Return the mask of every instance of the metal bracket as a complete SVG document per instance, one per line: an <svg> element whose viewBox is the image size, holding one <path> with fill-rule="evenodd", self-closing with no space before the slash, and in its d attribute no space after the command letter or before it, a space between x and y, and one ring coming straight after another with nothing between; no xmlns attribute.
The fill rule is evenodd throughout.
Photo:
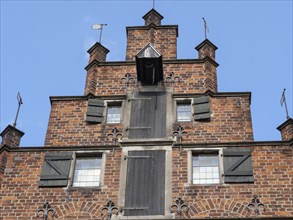
<svg viewBox="0 0 293 220"><path fill-rule="evenodd" d="M107 210L107 220L110 220L111 219L113 210L116 210L116 213L114 214L118 215L119 211L120 211L111 200L109 200L106 205L102 207L101 212L102 217L103 215L103 210Z"/></svg>
<svg viewBox="0 0 293 220"><path fill-rule="evenodd" d="M182 148L183 135L186 135L187 138L189 135L189 133L185 131L182 131L185 129L181 126L177 126L176 128L176 132L175 130L172 135L174 138L176 134L177 135L177 139L180 145L180 151Z"/></svg>
<svg viewBox="0 0 293 220"><path fill-rule="evenodd" d="M50 212L52 212L52 215L53 217L56 212L57 211L53 208L51 208L51 204L50 206L49 202L46 202L43 206L43 208L41 209L37 209L37 217L39 217L39 213L42 212L43 212L43 219L46 220L47 220L49 213Z"/></svg>
<svg viewBox="0 0 293 220"><path fill-rule="evenodd" d="M259 207L263 207L263 212L265 212L265 206L264 204L260 202L260 200L257 195L254 195L252 201L253 202L251 202L246 206L246 210L249 211L250 211L250 207L255 210L252 210L255 212L256 216L260 213Z"/></svg>
<svg viewBox="0 0 293 220"><path fill-rule="evenodd" d="M181 218L183 210L185 209L186 211L186 213L188 213L190 209L189 208L185 203L184 205L184 201L179 197L175 202L175 204L170 207L171 214L172 213L176 210L177 210L176 212L179 216L179 218Z"/></svg>
<svg viewBox="0 0 293 220"><path fill-rule="evenodd" d="M117 143L118 137L119 135L121 139L123 136L121 133L117 133L120 131L115 127L112 131L112 133L107 134L107 138L110 138L108 137L112 136L113 145L116 145Z"/></svg>
<svg viewBox="0 0 293 220"><path fill-rule="evenodd" d="M174 76L174 72L172 72L169 74L170 75L166 77L164 81L166 81L164 82L170 81L172 89L172 94L174 89L174 84L176 81L179 82L181 81L181 77L177 76Z"/></svg>
<svg viewBox="0 0 293 220"><path fill-rule="evenodd" d="M130 73L126 73L125 76L126 77L121 78L120 81L124 81L123 80L125 81L126 89L126 91L129 85L130 80L131 81L135 81L135 80L133 77L132 78Z"/></svg>

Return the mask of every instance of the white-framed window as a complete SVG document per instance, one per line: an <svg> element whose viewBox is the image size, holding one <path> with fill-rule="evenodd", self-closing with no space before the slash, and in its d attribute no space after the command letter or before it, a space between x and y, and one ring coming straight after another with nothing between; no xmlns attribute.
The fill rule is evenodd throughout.
<svg viewBox="0 0 293 220"><path fill-rule="evenodd" d="M84 156L76 156L75 163L73 178L72 185L74 187L97 187L101 185L102 165L103 160L102 159L102 155L99 155L95 156L88 157Z"/></svg>
<svg viewBox="0 0 293 220"><path fill-rule="evenodd" d="M190 159L191 157L190 164L191 169L190 176L190 180L191 184L219 184L223 182L223 176L222 178L223 170L223 157L220 156L222 151L222 149L202 150L197 150L199 149L195 150L191 150L190 153Z"/></svg>
<svg viewBox="0 0 293 220"><path fill-rule="evenodd" d="M192 183L195 184L211 184L220 183L220 174L219 159L217 154L198 154L192 156L192 168L193 166Z"/></svg>
<svg viewBox="0 0 293 220"><path fill-rule="evenodd" d="M108 103L107 112L106 124L107 123L120 123L121 121L121 103Z"/></svg>
<svg viewBox="0 0 293 220"><path fill-rule="evenodd" d="M176 105L176 117L178 122L182 122L191 121L191 103L189 102L177 102Z"/></svg>

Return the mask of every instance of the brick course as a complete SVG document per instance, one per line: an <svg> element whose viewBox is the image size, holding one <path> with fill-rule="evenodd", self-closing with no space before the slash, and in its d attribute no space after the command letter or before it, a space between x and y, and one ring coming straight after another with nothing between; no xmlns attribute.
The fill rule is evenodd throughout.
<svg viewBox="0 0 293 220"><path fill-rule="evenodd" d="M174 126L181 125L189 133L189 137L184 139L184 143L206 143L248 141L253 141L253 136L249 98L248 96L244 97L220 97L210 98L212 116L210 121L196 121L176 123L174 118ZM104 123L100 124L91 124L85 121L85 118L87 106L87 99L82 100L70 101L53 101L48 126L45 143L45 146L83 146L104 145L111 144L111 140L107 139L106 135L116 126L119 130L119 131L125 134L125 126L123 126L123 121L119 124L108 124ZM171 137L171 133L167 135ZM126 102L127 106L130 103Z"/></svg>
<svg viewBox="0 0 293 220"><path fill-rule="evenodd" d="M163 62L164 78L166 78L169 74L173 72L175 76L179 76L181 78L180 82L174 83L174 94L197 93L202 93L209 91L217 92L217 84L216 67L208 61L200 62L197 60L191 60L183 61ZM128 72L136 80L129 83L130 88L134 88L138 85L136 84L137 76L135 63L110 63L104 64L94 65L88 69L86 82L84 94L87 95L91 93L97 96L120 95L125 95L125 83L121 80ZM170 87L170 83L167 82L165 86Z"/></svg>
<svg viewBox="0 0 293 220"><path fill-rule="evenodd" d="M5 145L15 148L18 148L20 146L20 142L21 138L24 134L23 132L10 125L8 125L0 135L2 138L1 147Z"/></svg>
<svg viewBox="0 0 293 220"><path fill-rule="evenodd" d="M1 152L0 155L0 189L1 187L1 180L3 179L4 171L6 166L8 154L9 153L5 150Z"/></svg>
<svg viewBox="0 0 293 220"><path fill-rule="evenodd" d="M175 123L173 127L180 125L189 133L189 137L184 137L183 139L184 143L206 143L245 142L249 142L253 141L253 135L251 119L251 115L249 107L249 97L243 97L239 98L231 97L219 97L210 99L212 116L210 121L205 121L185 122Z"/></svg>
<svg viewBox="0 0 293 220"><path fill-rule="evenodd" d="M186 150L181 151L177 148L173 148L172 165L172 201L175 201L180 196L190 208L190 213L185 217L194 218L207 217L211 218L240 217L248 217L254 214L252 211L248 212L245 208L255 194L259 195L261 202L265 204L267 210L261 213L260 217L293 216L293 196L292 192L293 188L292 177L293 173L292 169L293 163L292 159L293 153L292 146L279 144L277 145L259 145L256 143L251 145L254 177L255 182L251 184L226 184L204 185L190 185L188 178L188 155ZM1 182L0 219L37 219L36 214L37 208L41 208L45 201L49 201L52 206L57 212L54 219L101 219L101 207L110 199L117 204L118 198L121 159L121 151L117 149L114 154L112 152L106 153L106 161L104 177L104 185L100 188L82 188L84 189L59 187L51 188L40 188L38 185L44 156L47 152L39 148L38 151L31 149L27 153L20 150L16 152L10 152L7 161L4 178Z"/></svg>
<svg viewBox="0 0 293 220"><path fill-rule="evenodd" d="M117 205L118 201L124 204L124 197L118 199L118 195L124 195L122 179L127 177L121 175L127 167L120 165L126 162L122 156L122 147L128 147L132 150L152 149L159 148L163 142L171 145L162 147L170 149L172 144L172 162L166 166L166 180L170 171L172 182L167 182L166 195L166 205L170 203L167 199L171 195L173 205L177 198L181 197L190 208L190 212L183 216L187 218L240 218L253 217L254 213L245 209L246 205L251 201L254 195L259 195L261 202L265 204L266 211L260 213L260 217L293 217L293 153L292 146L293 130L292 118L278 127L282 134L282 141L274 142L254 142L250 106L250 93L219 93L217 89L217 77L215 56L216 46L206 39L197 47L199 59L177 60L177 43L178 29L177 25L161 25L161 16L153 12L145 17L145 26L127 27L127 38L126 61L118 62L106 62L107 48L98 43L89 49L90 56L89 63L86 68L87 74L84 92L84 96L74 97L51 97L51 109L45 141L45 148L18 148L22 132L13 132L3 138L0 150L0 220L41 219L36 217L36 210L44 205L48 201L57 213L53 219L105 219L107 215L101 215L101 208L110 199ZM107 134L112 133L112 129L116 126L126 139L125 131L129 121L129 113L126 112L120 124L93 124L86 122L87 101L89 97L94 97L123 101L124 109L129 109L128 97L139 88L137 81L131 82L126 90L125 82L121 80L127 72L136 79L136 72L135 55L150 42L163 56L164 79L172 73L180 78L180 82L175 82L171 96L171 82L164 82L168 95L173 98L172 103L168 103L168 107L175 108L175 103L179 98L190 99L204 95L209 95L210 101L211 119L203 121L176 122L175 115L176 109L172 109L172 115L167 115L168 119L173 121L167 129L169 139L150 141L146 139L125 142L121 145L113 146L112 140L107 138ZM254 178L254 183L246 184L230 184L192 185L188 176L191 171L190 156L190 149L204 148L216 148L243 147L252 149L252 158ZM105 152L105 166L102 186L94 188L55 187L39 187L39 181L45 156L47 152L54 153L74 152L80 154L91 155L96 152ZM174 129L180 124L190 135L183 137L182 150L178 149L178 143L172 141L172 125Z"/></svg>
<svg viewBox="0 0 293 220"><path fill-rule="evenodd" d="M179 196L183 199L185 203L189 205L191 210L188 216L193 218L204 217L214 218L237 217L247 217L255 215L252 211L248 212L245 207L251 200L254 195L260 195L260 201L266 205L266 211L261 213L261 217L284 216L293 216L293 193L292 195L293 185L292 178L293 172L292 167L293 163L292 159L293 151L290 146L271 146L252 146L252 153L253 169L255 182L252 184L224 184L202 185L191 185L188 180L188 162L187 151L173 150L172 181L172 200L175 201Z"/></svg>
<svg viewBox="0 0 293 220"><path fill-rule="evenodd" d="M106 137L107 134L112 132L113 127L117 127L122 133L123 129L122 124L92 124L85 121L86 112L87 108L87 101L85 98L84 100L74 101L63 101L53 102L48 125L45 142L45 146L85 146L104 145L106 144L111 145L112 141Z"/></svg>
<svg viewBox="0 0 293 220"><path fill-rule="evenodd" d="M280 125L277 129L281 132L282 140L286 141L290 141L293 140L293 120L292 118L288 118L284 123Z"/></svg>
<svg viewBox="0 0 293 220"><path fill-rule="evenodd" d="M50 203L52 208L55 208L57 212L54 219L100 219L101 215L101 208L110 199L117 204L118 197L119 179L121 155L120 151L116 150L114 156L112 152L106 153L106 160L104 181L104 185L100 188L85 188L81 189L75 188L64 188L60 187L50 188L41 188L38 186L45 152L11 152L8 159L4 175L4 179L1 183L0 202L0 219L41 219L36 217L36 210L42 207L47 200Z"/></svg>
<svg viewBox="0 0 293 220"><path fill-rule="evenodd" d="M155 47L162 55L165 60L172 59L177 59L177 26L161 26L155 27L149 26L151 27L143 27L135 29L133 28L127 28L127 40L126 59L127 61L134 60L139 51L145 47L149 43L153 43Z"/></svg>

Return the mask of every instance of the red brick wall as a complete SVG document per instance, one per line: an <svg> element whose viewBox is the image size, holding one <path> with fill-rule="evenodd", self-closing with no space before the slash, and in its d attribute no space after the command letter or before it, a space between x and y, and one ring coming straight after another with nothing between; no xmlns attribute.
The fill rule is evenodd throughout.
<svg viewBox="0 0 293 220"><path fill-rule="evenodd" d="M110 51L99 43L97 43L88 51L90 55L89 56L89 63L93 61L94 60L96 60L100 62L105 62L106 60L107 53Z"/></svg>
<svg viewBox="0 0 293 220"><path fill-rule="evenodd" d="M245 96L243 97L215 97L210 99L212 115L210 121L194 121L174 124L183 126L186 131L189 132L189 137L184 139L184 143L205 143L249 141L253 141L253 135L250 110L249 97ZM125 128L122 123L113 125L109 124L91 124L85 121L85 118L87 106L87 100L65 101L53 101L48 126L45 143L45 146L91 146L96 145L111 144L111 140L107 139L106 135L111 132L114 127L118 128L120 132L125 134ZM130 103L125 102L125 106Z"/></svg>
<svg viewBox="0 0 293 220"><path fill-rule="evenodd" d="M213 92L217 92L218 91L217 87L217 75L216 68L211 62L207 61L206 61L204 65L205 79L205 89Z"/></svg>
<svg viewBox="0 0 293 220"><path fill-rule="evenodd" d="M53 102L49 120L47 132L45 142L45 146L88 146L108 144L108 145L113 142L105 136L113 131L110 131L116 126L119 130L123 132L122 125L117 124L113 125L107 124L91 124L85 121L86 112L87 108L87 100L80 100L78 101L63 101Z"/></svg>
<svg viewBox="0 0 293 220"><path fill-rule="evenodd" d="M210 57L215 60L216 56L215 58L215 48L214 48L208 44L205 44L199 51L198 55L199 59L202 59L206 57L206 56Z"/></svg>
<svg viewBox="0 0 293 220"><path fill-rule="evenodd" d="M282 140L293 140L293 122L289 123L288 122L288 126L287 124L284 128L282 128L281 132Z"/></svg>
<svg viewBox="0 0 293 220"><path fill-rule="evenodd" d="M85 96L89 92L90 92L96 95L106 96L107 95L124 95L126 94L125 85L124 81L120 80L125 76L126 73L130 73L132 76L136 78L136 69L135 65L115 65L111 66L104 65L97 67L93 67L89 70L88 71L85 90ZM132 86L136 83L132 82L131 84Z"/></svg>
<svg viewBox="0 0 293 220"><path fill-rule="evenodd" d="M211 111L212 113L210 121L201 121L185 122L175 123L175 125L180 125L189 133L189 137L183 137L183 143L213 143L253 141L253 135L251 117L249 99L248 95L245 97L218 97L210 98Z"/></svg>
<svg viewBox="0 0 293 220"><path fill-rule="evenodd" d="M96 93L97 81L97 69L95 68L93 68L87 72L85 87L84 94L85 96L89 94L89 93L94 94Z"/></svg>
<svg viewBox="0 0 293 220"><path fill-rule="evenodd" d="M170 75L169 74L173 72L175 76L180 76L181 81L174 84L174 94L195 93L203 93L209 90L217 93L217 83L216 68L208 61L204 63L196 63L194 62L190 63L186 62L176 63L170 63L164 64L164 78ZM120 80L126 75L124 74L129 73L136 79L130 83L130 88L136 87L136 80L137 76L135 63L131 64L102 65L98 66L100 67L95 66L89 69L87 74L87 78L85 88L85 96L90 92L93 94L101 96L114 95L126 95L125 85L125 81ZM170 87L170 83L166 83L166 87Z"/></svg>
<svg viewBox="0 0 293 220"><path fill-rule="evenodd" d="M293 173L292 169L293 163L292 159L293 153L292 147L279 145L273 146L268 145L264 146L252 146L252 153L253 169L255 182L252 184L227 184L205 185L190 185L188 181L188 165L187 152L184 150L174 149L172 159L172 204L180 196L191 209L189 213L186 217L245 217L250 216L254 213L245 211L245 207L251 200L253 195L259 195L261 202L265 204L266 210L261 216L269 217L284 216L288 217L293 215L293 184L292 177ZM36 210L41 207L47 200L57 212L55 219L97 219L101 218L100 208L110 199L116 204L118 200L119 181L121 160L121 150L116 150L115 154L107 153L106 160L104 182L102 189L52 188L40 188L38 187L45 152L29 151L31 152L11 152L8 159L0 194L0 219L8 220L9 219L36 219Z"/></svg>
<svg viewBox="0 0 293 220"><path fill-rule="evenodd" d="M253 169L255 182L252 184L227 184L205 185L190 185L188 182L188 174L187 151L173 150L172 181L173 181L172 190L172 198L173 204L179 196L183 199L186 204L190 206L190 212L187 217L197 218L200 217L244 217L253 216L253 211L247 212L244 207L252 200L254 194L260 196L260 201L266 205L266 210L262 215L267 217L274 216L293 216L293 182L292 178L293 172L292 168L293 164L292 158L293 154L292 148L288 146L260 146L252 148L252 153Z"/></svg>
<svg viewBox="0 0 293 220"><path fill-rule="evenodd" d="M8 155L9 155L7 151L5 150L1 152L0 155L0 189L1 187L1 183L4 173L5 168L6 166Z"/></svg>
<svg viewBox="0 0 293 220"><path fill-rule="evenodd" d="M20 144L21 138L24 134L23 132L10 125L8 125L1 134L2 138L2 141L0 145L1 147L5 145L10 146L8 147L18 148Z"/></svg>
<svg viewBox="0 0 293 220"><path fill-rule="evenodd" d="M208 85L206 83L207 78L208 78L205 64L201 63L194 63L189 64L187 63L177 64L173 63L175 64L164 64L165 68L164 69L165 75L173 72L175 76L179 76L181 80L178 82L174 84L174 94L195 93L201 93L205 92L210 89ZM170 86L168 83L165 85Z"/></svg>
<svg viewBox="0 0 293 220"><path fill-rule="evenodd" d="M126 59L127 61L131 60L135 60L135 57L139 51L145 47L148 43L152 43L155 47L162 55L164 60L173 59L177 59L177 26L172 26L169 28L164 28L160 27L152 28L145 27L144 29L127 29L127 40Z"/></svg>
<svg viewBox="0 0 293 220"><path fill-rule="evenodd" d="M74 188L68 189L59 187L51 188L40 188L38 186L45 152L18 152L12 153L7 162L7 166L2 184L0 195L0 219L10 220L15 219L21 219L25 220L30 219L42 219L36 217L36 209L41 208L47 200L51 205L51 207L56 209L57 212L55 216L56 219L101 219L101 207L107 203L108 199L110 199L117 204L118 198L119 179L121 155L121 151L116 151L114 155L111 153L107 153L106 159L104 185L103 185L102 189L78 189Z"/></svg>

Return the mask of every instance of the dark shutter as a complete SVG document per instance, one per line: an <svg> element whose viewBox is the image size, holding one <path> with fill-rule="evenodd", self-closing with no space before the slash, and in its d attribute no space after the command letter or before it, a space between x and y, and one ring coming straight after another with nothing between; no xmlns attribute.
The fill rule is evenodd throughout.
<svg viewBox="0 0 293 220"><path fill-rule="evenodd" d="M86 121L93 123L102 123L103 114L104 108L104 100L100 99L89 99L88 102L86 117Z"/></svg>
<svg viewBox="0 0 293 220"><path fill-rule="evenodd" d="M209 96L202 96L193 99L194 120L201 120L210 119L210 114L211 116L210 109Z"/></svg>
<svg viewBox="0 0 293 220"><path fill-rule="evenodd" d="M250 183L254 182L252 165L251 150L249 149L245 149L241 148L237 149L235 148L231 148L233 149L224 149L223 153L224 161L224 179L225 183Z"/></svg>
<svg viewBox="0 0 293 220"><path fill-rule="evenodd" d="M141 92L139 93L134 93L135 98L131 99L131 108L130 125L128 129L129 133L128 138L162 138L166 136L166 92Z"/></svg>
<svg viewBox="0 0 293 220"><path fill-rule="evenodd" d="M127 176L125 200L124 213L125 216L152 215L164 215L165 203L165 151L130 151L128 154Z"/></svg>
<svg viewBox="0 0 293 220"><path fill-rule="evenodd" d="M45 156L43 164L42 171L40 179L40 186L67 186L68 182L68 178L69 174L71 161L72 157L72 153L63 153L55 154L49 153L45 155Z"/></svg>

